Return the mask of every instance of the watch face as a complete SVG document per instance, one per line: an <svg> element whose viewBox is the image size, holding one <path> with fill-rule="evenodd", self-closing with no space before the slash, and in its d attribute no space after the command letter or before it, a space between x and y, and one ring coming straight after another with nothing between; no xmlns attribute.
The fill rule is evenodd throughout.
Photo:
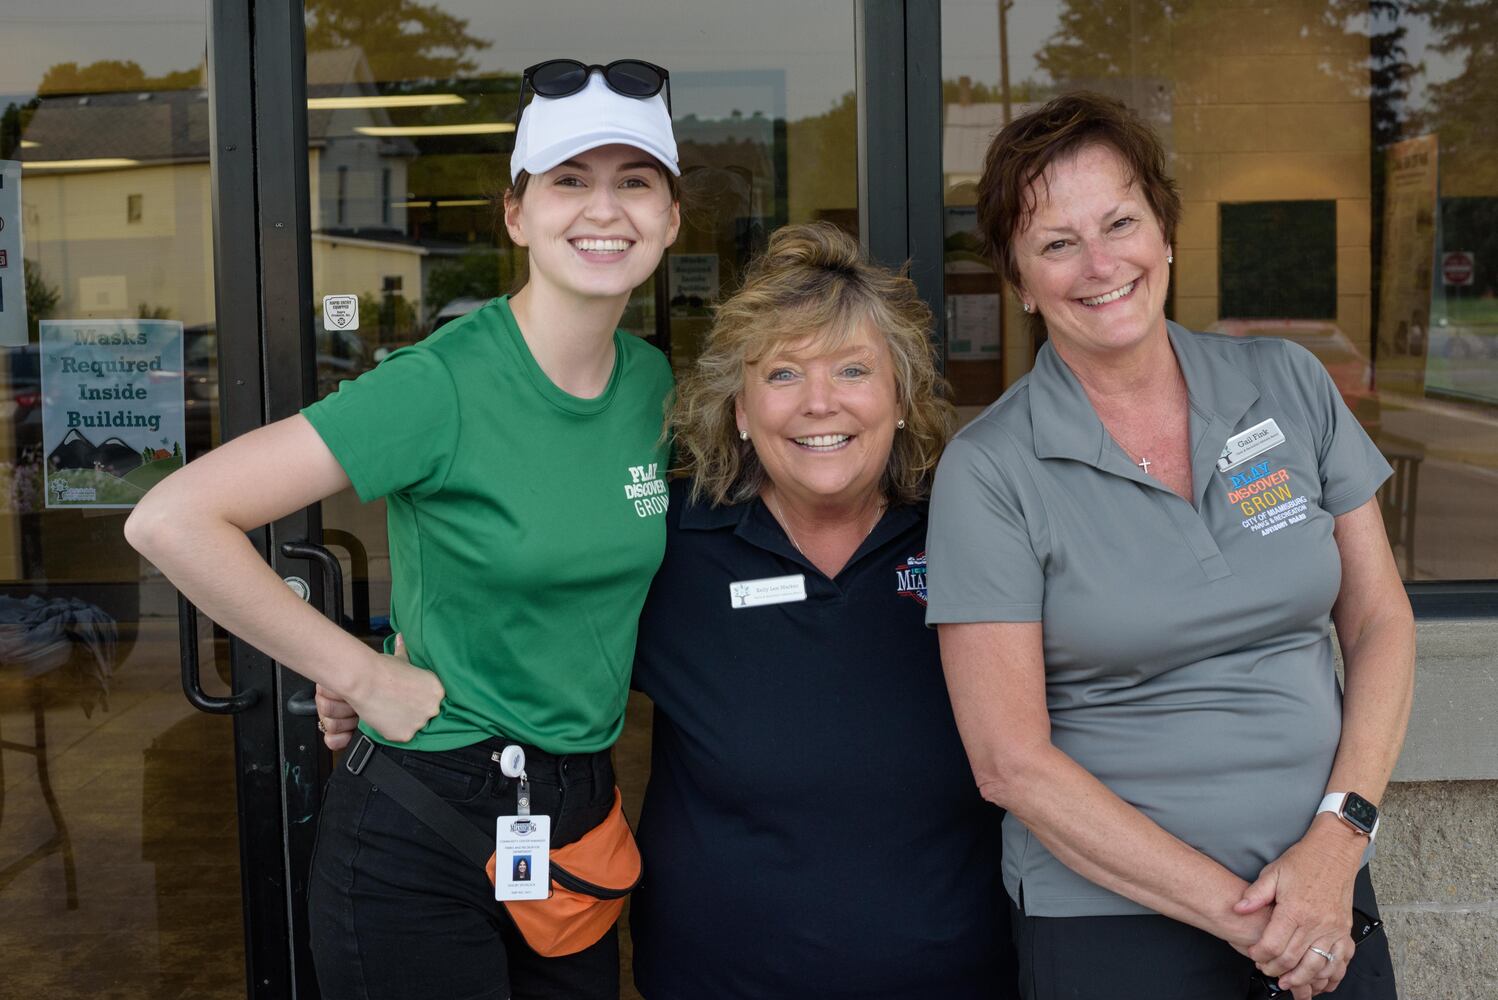
<svg viewBox="0 0 1498 1000"><path fill-rule="evenodd" d="M1348 793L1341 813L1345 819L1364 832L1371 834L1378 817L1378 809L1372 803L1355 793Z"/></svg>

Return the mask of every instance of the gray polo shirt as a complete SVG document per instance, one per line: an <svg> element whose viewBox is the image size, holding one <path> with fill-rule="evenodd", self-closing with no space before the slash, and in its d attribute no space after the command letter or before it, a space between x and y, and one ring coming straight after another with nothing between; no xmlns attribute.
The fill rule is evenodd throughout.
<svg viewBox="0 0 1498 1000"><path fill-rule="evenodd" d="M1048 343L1031 371L955 437L940 463L932 501L928 552L929 622L1043 621L1046 682L1053 743L1165 829L1248 880L1305 833L1322 795L1340 736L1340 694L1334 673L1329 614L1341 584L1333 519L1372 498L1391 470L1348 410L1322 364L1290 341L1197 334L1169 323L1169 335L1188 387L1194 494L1190 503L1145 475L1107 434L1075 376ZM1011 816L1004 821L1005 886L1035 916L1119 915L1151 912L1072 873Z"/></svg>

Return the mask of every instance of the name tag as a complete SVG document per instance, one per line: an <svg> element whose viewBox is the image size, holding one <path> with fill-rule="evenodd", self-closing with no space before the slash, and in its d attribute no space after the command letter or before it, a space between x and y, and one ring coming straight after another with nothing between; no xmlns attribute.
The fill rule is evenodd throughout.
<svg viewBox="0 0 1498 1000"><path fill-rule="evenodd" d="M1283 443L1287 440L1274 419L1270 418L1229 438L1226 443L1217 462L1217 467L1220 472L1224 472L1256 457Z"/></svg>
<svg viewBox="0 0 1498 1000"><path fill-rule="evenodd" d="M734 609L802 601L806 600L805 578L803 574L733 582L729 584L731 605Z"/></svg>
<svg viewBox="0 0 1498 1000"><path fill-rule="evenodd" d="M550 895L549 852L551 816L543 815L504 815L496 817L496 847L495 900L545 899Z"/></svg>

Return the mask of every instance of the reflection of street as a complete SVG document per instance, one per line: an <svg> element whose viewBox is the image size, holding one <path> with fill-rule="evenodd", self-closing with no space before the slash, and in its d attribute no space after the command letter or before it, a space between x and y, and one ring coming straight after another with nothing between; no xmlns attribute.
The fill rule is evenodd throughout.
<svg viewBox="0 0 1498 1000"><path fill-rule="evenodd" d="M1416 451L1421 454L1414 522L1415 579L1491 579L1498 576L1498 524L1492 516L1493 496L1498 487L1498 413L1477 407L1386 393L1381 393L1382 421L1381 447L1390 452Z"/></svg>

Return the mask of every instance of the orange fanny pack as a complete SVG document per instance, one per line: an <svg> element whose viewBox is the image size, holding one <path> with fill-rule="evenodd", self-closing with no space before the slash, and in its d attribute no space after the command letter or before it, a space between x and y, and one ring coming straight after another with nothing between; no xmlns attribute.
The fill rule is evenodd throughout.
<svg viewBox="0 0 1498 1000"><path fill-rule="evenodd" d="M622 798L616 786L612 810L600 824L577 841L550 852L550 893L547 899L505 901L506 908L530 947L542 956L555 957L577 953L597 942L620 917L626 896L640 884L643 862L622 808ZM496 859L492 850L485 867L491 884L496 879Z"/></svg>
<svg viewBox="0 0 1498 1000"><path fill-rule="evenodd" d="M578 840L550 852L550 892L546 899L505 901L506 908L530 947L544 957L557 957L577 953L599 941L617 921L627 895L639 885L642 875L642 859L622 808L622 798L616 786L613 805L605 820ZM486 872L491 885L497 876L494 842L421 781L390 758L375 751L378 745L361 734L342 762L351 773L364 777Z"/></svg>

